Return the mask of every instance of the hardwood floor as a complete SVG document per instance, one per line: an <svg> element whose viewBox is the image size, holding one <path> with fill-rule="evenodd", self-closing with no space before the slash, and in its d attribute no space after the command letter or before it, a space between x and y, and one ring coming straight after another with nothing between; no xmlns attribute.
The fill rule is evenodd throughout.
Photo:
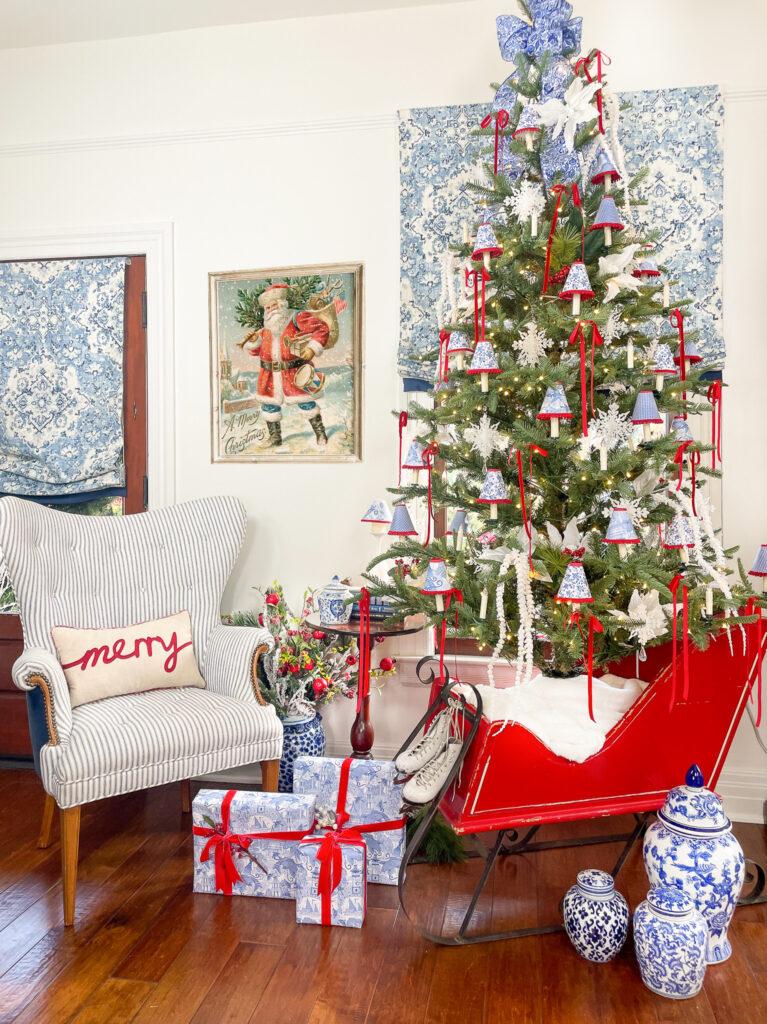
<svg viewBox="0 0 767 1024"><path fill-rule="evenodd" d="M587 1021L627 1024L743 1024L767 1020L767 906L739 909L732 928L733 956L728 963L708 970L703 994L681 1004L654 996L641 985L630 942L616 962L598 967L579 960L563 934L457 948L434 947L421 939L399 909L394 887L370 886L368 919L362 930L295 925L293 902L192 894L190 818L180 812L178 785L123 797L83 808L75 927L64 930L61 903L59 827L55 821L50 848L36 848L44 796L32 772L9 770L0 772L0 1022L219 1024L491 1024L582 1024ZM581 866L607 867L617 855L614 845L552 852L502 860L480 908L482 927L524 926L557 919L559 900ZM452 868L415 867L408 885L417 918L433 929L455 929L479 868L478 860ZM634 850L618 885L634 908L647 891L639 851ZM767 829L742 824L735 828L748 855L767 860ZM617 822L610 819L600 826L614 832Z"/></svg>

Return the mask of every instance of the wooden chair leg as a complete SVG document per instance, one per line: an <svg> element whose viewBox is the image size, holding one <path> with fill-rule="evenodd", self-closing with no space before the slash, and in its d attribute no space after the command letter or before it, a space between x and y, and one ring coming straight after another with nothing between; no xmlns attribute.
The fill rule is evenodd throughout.
<svg viewBox="0 0 767 1024"><path fill-rule="evenodd" d="M266 792L277 792L278 786L278 778L280 761L276 759L264 760L260 762L262 777L262 790Z"/></svg>
<svg viewBox="0 0 767 1024"><path fill-rule="evenodd" d="M181 807L182 813L190 813L192 808L191 791L191 784L189 779L181 781L180 785L181 795Z"/></svg>
<svg viewBox="0 0 767 1024"><path fill-rule="evenodd" d="M37 847L42 849L47 848L51 845L51 835L54 813L56 806L54 798L49 794L46 793L39 836L38 838Z"/></svg>
<svg viewBox="0 0 767 1024"><path fill-rule="evenodd" d="M70 926L74 923L77 870L79 845L80 816L81 806L60 809L63 889L64 919L65 926Z"/></svg>

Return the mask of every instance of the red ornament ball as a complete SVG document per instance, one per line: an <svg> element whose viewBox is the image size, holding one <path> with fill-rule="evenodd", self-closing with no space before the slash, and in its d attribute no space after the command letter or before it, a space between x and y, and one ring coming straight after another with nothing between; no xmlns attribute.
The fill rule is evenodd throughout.
<svg viewBox="0 0 767 1024"><path fill-rule="evenodd" d="M278 594L272 592L267 594L265 600L268 605L275 606L279 604L280 599Z"/></svg>
<svg viewBox="0 0 767 1024"><path fill-rule="evenodd" d="M382 635L376 635L375 638L375 642L379 644L384 642L386 639L386 637Z"/></svg>
<svg viewBox="0 0 767 1024"><path fill-rule="evenodd" d="M379 664L379 668L383 671L387 672L392 670L395 667L396 663L395 659L389 657L385 657L380 660Z"/></svg>
<svg viewBox="0 0 767 1024"><path fill-rule="evenodd" d="M312 633L312 638L316 640L320 640L324 639L326 634L320 630L314 630Z"/></svg>
<svg viewBox="0 0 767 1024"><path fill-rule="evenodd" d="M349 655L346 659L346 665L353 666L357 664L357 657L353 655Z"/></svg>
<svg viewBox="0 0 767 1024"><path fill-rule="evenodd" d="M329 688L328 680L322 677L318 677L313 680L312 687L315 698L319 698L326 694Z"/></svg>
<svg viewBox="0 0 767 1024"><path fill-rule="evenodd" d="M314 667L314 662L311 658L307 658L304 662L304 667L307 671L311 671Z"/></svg>
<svg viewBox="0 0 767 1024"><path fill-rule="evenodd" d="M288 669L291 674L297 674L300 670L298 665L296 664L290 664L289 666L288 664Z"/></svg>

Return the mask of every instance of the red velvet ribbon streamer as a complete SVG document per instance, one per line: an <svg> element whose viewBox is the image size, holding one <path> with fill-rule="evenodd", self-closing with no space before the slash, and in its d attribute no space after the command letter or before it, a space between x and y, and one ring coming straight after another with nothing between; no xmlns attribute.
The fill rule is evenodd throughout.
<svg viewBox="0 0 767 1024"><path fill-rule="evenodd" d="M435 628L435 640L437 641L439 650L439 678L441 682L444 678L444 663L446 639L447 627L447 619L445 615L441 622L438 636ZM464 600L462 590L455 588L445 595L445 610L448 611L454 597L457 604L462 604ZM458 628L459 618L458 608L456 607L454 613L454 621L456 629Z"/></svg>
<svg viewBox="0 0 767 1024"><path fill-rule="evenodd" d="M495 118L494 157L494 174L498 175L499 172L500 154L503 142L503 135L504 129L509 125L509 113L504 109L500 109L494 113L487 114L481 121L481 127L486 130Z"/></svg>
<svg viewBox="0 0 767 1024"><path fill-rule="evenodd" d="M574 206L582 210L582 205L577 183L573 181L572 185L555 184L551 190L556 196L556 202L547 243L542 294L547 292L551 278L550 269L552 245L561 205L564 196L570 191ZM585 225L582 217L582 259L585 251Z"/></svg>
<svg viewBox="0 0 767 1024"><path fill-rule="evenodd" d="M305 831L230 833L231 802L236 794L236 790L228 790L223 798L221 808L221 825L216 828L193 825L193 834L208 839L200 855L200 862L207 862L213 855L216 888L227 896L231 896L234 884L242 880L234 860L234 848L246 851L254 839L269 839L277 841L298 841L313 833L314 823Z"/></svg>
<svg viewBox="0 0 767 1024"><path fill-rule="evenodd" d="M424 543L424 547L428 547L431 535L431 528L433 519L432 496L432 475L434 458L439 454L439 447L437 443L433 442L425 447L423 451L422 458L427 470L427 523L426 538Z"/></svg>
<svg viewBox="0 0 767 1024"><path fill-rule="evenodd" d="M587 672L588 713L591 720L595 721L593 706L593 670L594 648L594 633L603 633L604 627L600 620L594 615L590 613L588 621L587 644L587 654L586 658ZM581 625L581 614L576 611L571 614L568 625L576 625L583 639L584 634Z"/></svg>
<svg viewBox="0 0 767 1024"><path fill-rule="evenodd" d="M447 383L449 375L449 359L448 348L451 336L450 332L446 330L440 330L439 335L438 377L440 381Z"/></svg>
<svg viewBox="0 0 767 1024"><path fill-rule="evenodd" d="M755 598L750 598L746 606L745 613L749 615L755 614L757 618L757 635L756 658L757 706L756 728L761 725L763 700L763 675L762 664L763 656L762 652L763 636L763 614L762 607Z"/></svg>
<svg viewBox="0 0 767 1024"><path fill-rule="evenodd" d="M343 845L356 845L366 849L363 834L391 830L401 828L407 822L404 817L387 821L345 827L350 816L346 808L350 771L354 758L348 757L342 761L336 805L336 825L325 830L325 834L307 837L306 842L319 844L316 858L320 864L318 884L318 894L321 900L321 925L331 926L331 904L332 894L341 882L343 873Z"/></svg>
<svg viewBox="0 0 767 1024"><path fill-rule="evenodd" d="M492 277L482 265L478 270L465 269L465 280L468 288L469 282L473 277L474 303L474 335L475 345L480 341L485 341L486 321L486 285Z"/></svg>
<svg viewBox="0 0 767 1024"><path fill-rule="evenodd" d="M681 586L682 612L683 685L683 700L687 700L689 696L689 646L688 593L687 586L683 583L684 578L681 573L675 576L669 584L669 589L672 593L673 603L672 636L672 686L669 710L672 710L676 702L678 667L678 604L679 590Z"/></svg>
<svg viewBox="0 0 767 1024"><path fill-rule="evenodd" d="M707 398L712 407L712 428L711 432L712 456L712 469L716 469L717 458L721 462L722 403L723 395L722 382L718 380L711 383L708 389Z"/></svg>
<svg viewBox="0 0 767 1024"><path fill-rule="evenodd" d="M672 326L677 328L679 335L679 353L680 379L683 383L686 379L685 337L684 336L684 313L681 309L677 308L670 313L669 320ZM682 394L683 403L682 418L687 419L686 402L686 390Z"/></svg>
<svg viewBox="0 0 767 1024"><path fill-rule="evenodd" d="M691 439L681 443L677 449L673 462L678 465L678 478L676 490L680 492L683 481L683 472L685 457L689 458L690 462L691 484L692 494L691 498L693 515L697 515L695 495L696 495L696 466L700 464L701 458L700 452L696 449L689 448L695 443Z"/></svg>
<svg viewBox="0 0 767 1024"><path fill-rule="evenodd" d="M611 62L609 57L598 49L593 49L589 55L579 58L575 66L574 72L576 76L583 72L589 84L595 80L590 71L591 62L596 60L596 79L601 83L603 79L603 63L608 66ZM598 114L598 126L601 134L605 134L603 115L603 102L602 87L596 92L596 98Z"/></svg>
<svg viewBox="0 0 767 1024"><path fill-rule="evenodd" d="M356 710L357 714L361 712L363 701L369 694L370 687L371 641L370 596L368 588L362 587L360 592L359 607L360 614L358 680Z"/></svg>
<svg viewBox="0 0 767 1024"><path fill-rule="evenodd" d="M532 549L532 529L527 510L522 454L521 450L516 450L515 455L517 467L520 502L524 528L528 541L528 560L531 571L533 570ZM548 458L548 451L533 443L529 443L529 483L532 484L533 468L533 457L536 453ZM507 461L511 462L511 450Z"/></svg>
<svg viewBox="0 0 767 1024"><path fill-rule="evenodd" d="M408 415L407 411L401 411L399 415L398 427L399 439L399 456L398 479L398 486L401 486L402 461L403 455L403 433L408 423Z"/></svg>
<svg viewBox="0 0 767 1024"><path fill-rule="evenodd" d="M594 320L578 320L578 321L569 338L569 344L580 343L581 408L582 414L582 433L584 437L588 437L588 405L589 397L592 416L595 410L594 397L594 381L595 347L603 344L603 339ZM587 388L586 332L583 325L591 325L591 333L590 368L589 383Z"/></svg>

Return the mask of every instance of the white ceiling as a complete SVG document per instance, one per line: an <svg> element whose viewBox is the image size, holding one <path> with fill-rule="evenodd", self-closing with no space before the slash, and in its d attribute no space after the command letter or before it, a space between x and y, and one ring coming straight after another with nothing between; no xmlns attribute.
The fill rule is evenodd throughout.
<svg viewBox="0 0 767 1024"><path fill-rule="evenodd" d="M5 49L144 35L205 27L314 16L422 6L435 0L0 0L0 49ZM456 2L461 0L436 0L443 3Z"/></svg>

